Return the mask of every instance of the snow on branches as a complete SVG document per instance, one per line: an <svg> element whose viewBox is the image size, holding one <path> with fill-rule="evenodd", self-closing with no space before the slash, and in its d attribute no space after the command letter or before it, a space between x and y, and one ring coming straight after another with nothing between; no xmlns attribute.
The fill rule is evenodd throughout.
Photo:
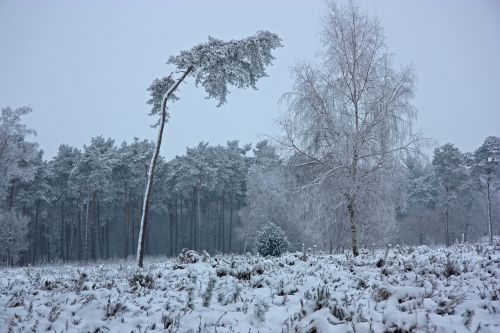
<svg viewBox="0 0 500 333"><path fill-rule="evenodd" d="M180 55L170 57L167 63L175 65L180 71L185 71L191 68L195 78L195 85L201 84L208 94L207 98L214 98L218 100L218 106L225 104L228 93L228 84L241 88L251 87L256 89L256 82L261 78L267 76L265 69L274 59L271 50L282 46L281 41L278 35L267 31L259 31L255 35L242 39L225 42L210 36L208 42L199 44L187 51L181 51Z"/></svg>

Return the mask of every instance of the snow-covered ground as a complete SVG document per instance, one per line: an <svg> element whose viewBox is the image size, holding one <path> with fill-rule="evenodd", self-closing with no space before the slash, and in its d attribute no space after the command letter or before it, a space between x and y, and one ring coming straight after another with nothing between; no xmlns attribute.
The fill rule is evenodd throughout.
<svg viewBox="0 0 500 333"><path fill-rule="evenodd" d="M266 332L500 332L500 245L466 244L440 249L424 247L393 249L383 263L384 250L373 254L365 250L360 257L354 258L343 255L311 255L303 259L300 254L288 254L278 258L263 258L255 256L231 256L199 257L200 261L187 264L175 259L148 259L143 270L136 269L132 261L91 265L62 265L28 268L0 269L0 332Z"/></svg>

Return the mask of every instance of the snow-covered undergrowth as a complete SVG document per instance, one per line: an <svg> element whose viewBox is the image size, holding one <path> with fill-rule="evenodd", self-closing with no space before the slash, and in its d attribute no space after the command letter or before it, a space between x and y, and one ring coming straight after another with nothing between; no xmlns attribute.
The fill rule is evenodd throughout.
<svg viewBox="0 0 500 333"><path fill-rule="evenodd" d="M264 258L253 256L193 256L197 263L183 263L177 259L150 259L143 270L136 269L133 262L83 266L65 265L30 268L0 269L0 332L279 332L500 332L500 245L493 246L465 244L445 249L430 249L426 247L407 248L391 251L384 261L384 251L373 254L365 250L360 257L354 258L343 255L320 255L303 258L301 254L288 254L278 258Z"/></svg>

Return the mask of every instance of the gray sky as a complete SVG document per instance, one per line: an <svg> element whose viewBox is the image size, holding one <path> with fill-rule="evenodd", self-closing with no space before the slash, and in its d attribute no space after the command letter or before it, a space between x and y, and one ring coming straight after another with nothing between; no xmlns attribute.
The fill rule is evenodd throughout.
<svg viewBox="0 0 500 333"><path fill-rule="evenodd" d="M279 115L278 98L291 87L289 68L300 60L313 58L319 49L318 32L320 27L319 20L325 7L323 1L276 1L260 0L230 1L13 1L0 0L0 107L30 105L35 111L25 119L28 124L38 132L37 140L48 157L52 157L61 143L82 147L93 136L102 134L119 142L136 137L154 139L157 131L148 126L155 120L148 116L147 94L146 89L154 78L170 73L171 69L165 63L168 56L206 40L208 35L223 39L241 38L265 28L280 35L285 46L276 52L277 58L267 77L258 83L259 90L233 90L226 105L216 109L216 101L204 99L204 91L185 84L178 95L181 99L171 107L171 122L167 124L162 153L169 158L184 152L186 146L192 146L203 140L215 144L234 139L253 143L263 138L263 134L276 135L279 131L274 121ZM418 78L418 89L414 104L419 110L418 126L426 137L433 137L440 145L450 141L463 150L470 151L479 146L487 135L500 135L500 1L493 0L463 1L420 1L381 0L377 1L361 1L361 5L380 17L384 26L389 49L402 64L414 64Z"/></svg>

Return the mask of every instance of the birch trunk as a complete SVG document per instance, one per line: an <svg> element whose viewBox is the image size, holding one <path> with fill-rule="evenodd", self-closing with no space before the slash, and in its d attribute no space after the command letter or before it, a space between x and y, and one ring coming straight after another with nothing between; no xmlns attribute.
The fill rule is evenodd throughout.
<svg viewBox="0 0 500 333"><path fill-rule="evenodd" d="M350 196L349 199L348 207L348 211L349 215L351 232L352 242L352 246L353 256L358 256L359 254L358 248L357 245L357 224L355 210L355 198L352 196Z"/></svg>

